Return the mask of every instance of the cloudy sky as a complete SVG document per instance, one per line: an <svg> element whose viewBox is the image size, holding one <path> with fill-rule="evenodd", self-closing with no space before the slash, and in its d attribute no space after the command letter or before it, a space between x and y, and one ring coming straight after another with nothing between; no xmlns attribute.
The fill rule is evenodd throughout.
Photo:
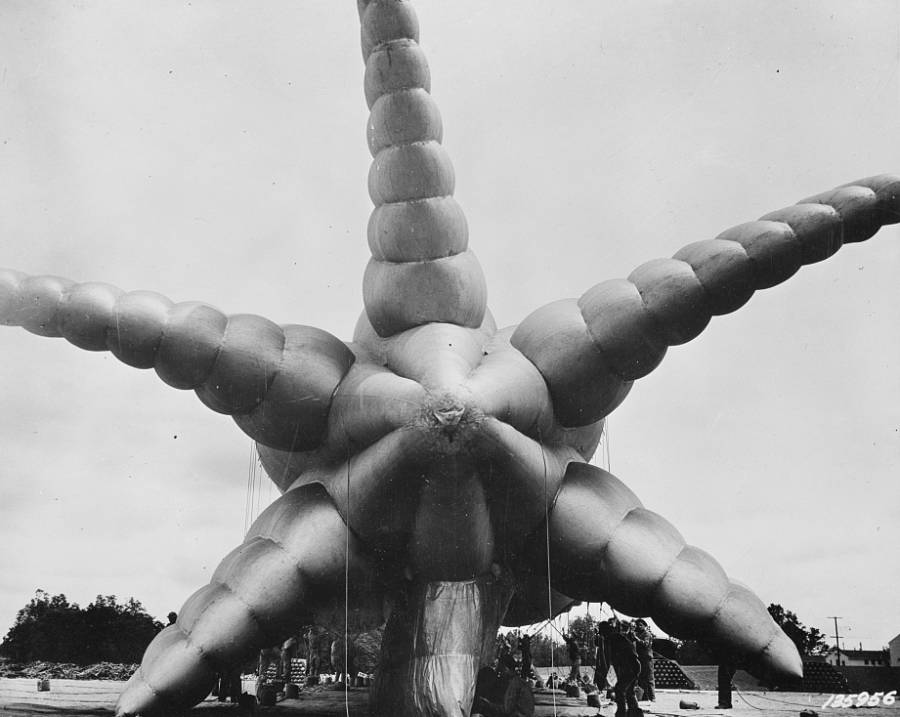
<svg viewBox="0 0 900 717"><path fill-rule="evenodd" d="M416 5L458 187L499 325L510 325L546 301L579 295L595 283L817 192L867 175L899 171L900 6L895 2L587 2L423 0ZM348 339L361 306L361 276L368 254L364 233L370 205L364 184L369 161L355 2L124 2L8 0L0 5L0 266L157 291L176 301L204 300L229 313L258 313L275 321L313 324ZM660 368L639 383L610 421L611 469L694 543L712 552L732 575L830 634L835 614L850 644L878 648L899 632L898 585L900 426L900 232L895 226L757 296L735 315L715 319L700 339L670 351ZM243 535L251 443L228 418L209 412L198 400L112 358L11 328L0 331L0 632L39 587L85 604L98 593L137 598L158 618L180 605Z"/></svg>

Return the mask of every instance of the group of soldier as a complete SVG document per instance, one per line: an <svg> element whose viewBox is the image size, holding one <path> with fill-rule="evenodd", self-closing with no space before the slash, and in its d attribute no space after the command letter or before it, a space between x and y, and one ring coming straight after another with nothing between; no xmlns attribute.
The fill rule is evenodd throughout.
<svg viewBox="0 0 900 717"><path fill-rule="evenodd" d="M499 670L517 674L526 680L535 677L532 664L531 645L531 636L527 634L522 634L517 631L515 633L499 634L497 638L497 666ZM515 653L518 649L522 658L518 662L515 658Z"/></svg>
<svg viewBox="0 0 900 717"><path fill-rule="evenodd" d="M301 655L306 655L306 676L315 678L321 674L335 674L338 682L355 675L355 648L352 641L345 645L343 639L311 626L302 636L289 638L282 645L264 649L260 651L257 673L263 679L274 671L276 680L287 682L291 680L293 659Z"/></svg>
<svg viewBox="0 0 900 717"><path fill-rule="evenodd" d="M631 622L612 618L597 625L594 658L594 683L599 691L614 697L617 706L616 717L641 717L643 713L638 704L638 688L643 700L655 701L655 683L653 667L652 635L646 622L642 620ZM497 652L498 668L519 674L524 679L534 678L531 650L531 636L526 634L509 633L498 637ZM584 647L576 636L571 634L563 634L571 667L567 682L582 684L589 678L582 674ZM611 688L609 678L610 668L615 674L615 681ZM522 658L517 662L514 655L518 649Z"/></svg>
<svg viewBox="0 0 900 717"><path fill-rule="evenodd" d="M643 713L638 704L636 689L640 689L642 698L651 701L655 701L655 682L653 666L652 634L644 621L639 619L633 623L612 618L597 625L594 681L601 693L609 688L607 680L610 668L614 671L616 678L612 691L617 706L616 717L640 717Z"/></svg>
<svg viewBox="0 0 900 717"><path fill-rule="evenodd" d="M306 655L305 678L316 682L321 674L334 674L338 682L356 675L355 657L357 652L351 640L345 647L344 641L316 627L310 627L304 634L291 637L282 644L260 650L256 667L257 679L257 698L267 685L294 682L293 660L299 656ZM240 669L235 669L218 674L213 692L222 701L230 700L236 704L241 694ZM170 624L174 624L174 612L170 616Z"/></svg>

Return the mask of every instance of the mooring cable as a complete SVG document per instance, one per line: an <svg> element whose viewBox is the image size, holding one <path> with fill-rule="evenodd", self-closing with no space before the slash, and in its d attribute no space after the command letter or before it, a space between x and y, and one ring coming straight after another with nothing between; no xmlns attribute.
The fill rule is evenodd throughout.
<svg viewBox="0 0 900 717"><path fill-rule="evenodd" d="M543 467L544 499L546 564L547 570L547 592L549 621L552 626L553 616L550 547L549 522L549 504L548 473L546 457L541 432L538 427L537 432ZM553 642L551 638L550 645L550 659L551 675L554 674L554 655ZM557 709L555 689L551 691L553 706L553 716L557 717Z"/></svg>

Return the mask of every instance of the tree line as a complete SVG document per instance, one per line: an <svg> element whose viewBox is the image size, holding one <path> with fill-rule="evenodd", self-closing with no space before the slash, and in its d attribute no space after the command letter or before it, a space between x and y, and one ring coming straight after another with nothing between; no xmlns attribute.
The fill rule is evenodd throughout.
<svg viewBox="0 0 900 717"><path fill-rule="evenodd" d="M99 595L85 608L69 602L64 594L53 595L38 589L30 602L18 612L14 623L0 645L0 655L16 662L43 661L87 665L101 662L138 663L151 639L163 628L162 624L147 614L141 603L133 598L121 605L114 595Z"/></svg>

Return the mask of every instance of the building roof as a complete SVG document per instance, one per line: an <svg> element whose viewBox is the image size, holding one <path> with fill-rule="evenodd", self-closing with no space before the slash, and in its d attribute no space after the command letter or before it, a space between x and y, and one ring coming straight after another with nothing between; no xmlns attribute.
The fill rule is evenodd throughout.
<svg viewBox="0 0 900 717"><path fill-rule="evenodd" d="M869 650L847 649L840 649L841 656L842 655L849 659L870 659L883 659L885 652L884 650ZM836 648L831 648L828 653L832 653L836 652Z"/></svg>

